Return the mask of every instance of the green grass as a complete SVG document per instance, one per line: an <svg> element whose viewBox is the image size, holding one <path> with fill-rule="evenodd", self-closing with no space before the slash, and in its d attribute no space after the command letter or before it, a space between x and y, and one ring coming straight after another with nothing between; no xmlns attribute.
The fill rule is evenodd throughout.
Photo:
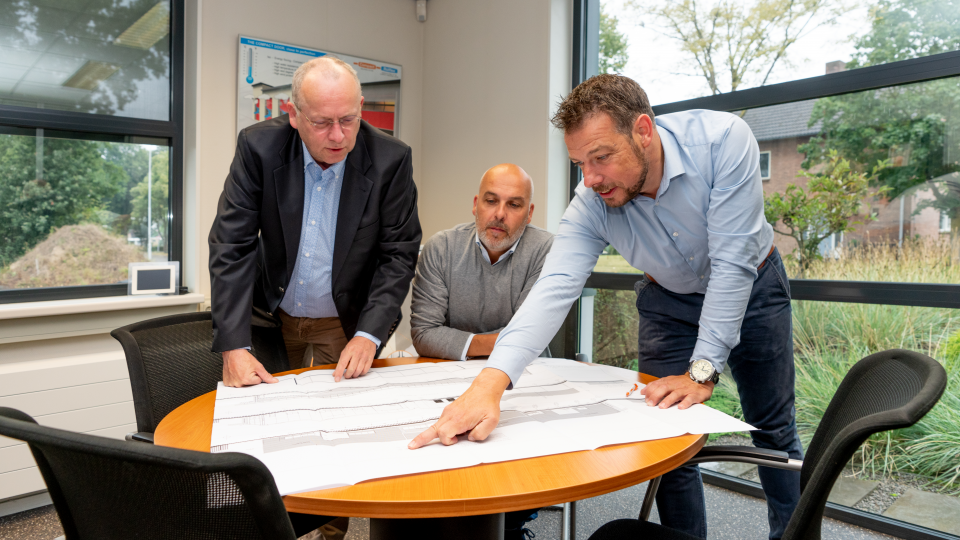
<svg viewBox="0 0 960 540"><path fill-rule="evenodd" d="M793 301L797 423L801 439L806 446L814 435L825 410L841 381L852 365L868 354L898 347L921 352L941 361L949 376L948 388L938 404L916 425L908 429L886 432L871 437L854 456L851 465L856 473L874 477L899 473L911 473L926 477L938 490L960 494L960 310L900 306ZM844 253L842 259L817 261L807 272L807 278L851 280L960 283L960 265L957 260L958 247L948 242L907 242L901 250L895 246L871 245ZM595 350L609 350L610 360L625 363L624 358L635 357L636 324L633 292L611 292L605 296L598 296L595 315ZM736 387L730 377L723 377L708 405L742 419ZM610 260L598 265L597 269L615 267L616 261ZM788 274L793 270L791 259L787 257Z"/></svg>

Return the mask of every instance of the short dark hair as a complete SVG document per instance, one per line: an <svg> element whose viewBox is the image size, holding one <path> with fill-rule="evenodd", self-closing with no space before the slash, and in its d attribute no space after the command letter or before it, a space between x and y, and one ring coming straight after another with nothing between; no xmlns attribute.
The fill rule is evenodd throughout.
<svg viewBox="0 0 960 540"><path fill-rule="evenodd" d="M602 74L590 78L579 85L559 104L558 109L551 121L554 126L566 133L577 130L588 117L600 112L606 113L611 117L620 133L629 136L632 132L634 122L641 115L646 114L652 121L655 116L645 92L635 81L625 76L609 74Z"/></svg>

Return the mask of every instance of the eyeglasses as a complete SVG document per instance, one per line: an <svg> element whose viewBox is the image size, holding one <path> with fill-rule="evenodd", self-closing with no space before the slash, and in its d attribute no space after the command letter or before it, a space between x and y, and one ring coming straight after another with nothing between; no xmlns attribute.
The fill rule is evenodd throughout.
<svg viewBox="0 0 960 540"><path fill-rule="evenodd" d="M328 120L314 121L305 116L295 104L294 107L299 117L305 120L319 132L324 133L330 130L334 124L339 124L341 129L345 131L356 127L359 123L361 116L359 115L349 115L336 120Z"/></svg>

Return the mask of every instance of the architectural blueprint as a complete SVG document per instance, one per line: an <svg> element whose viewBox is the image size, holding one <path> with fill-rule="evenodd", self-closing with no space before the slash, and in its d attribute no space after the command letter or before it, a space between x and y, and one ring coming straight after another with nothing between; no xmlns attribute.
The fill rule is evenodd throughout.
<svg viewBox="0 0 960 540"><path fill-rule="evenodd" d="M281 377L279 383L240 388L217 387L211 452L242 452L257 457L273 472L281 495L352 484L370 479L599 448L606 445L666 438L680 435L751 430L751 426L701 404L686 410L647 407L638 389L628 398L626 394L636 381L636 372L605 366L587 365L564 359L539 359L527 367L517 384L502 396L500 426L484 442L469 442L463 436L458 444L446 448L437 442L415 451L406 449L409 441L440 418L443 408L463 393L484 367L485 361L431 363L375 368L363 377L333 382L333 370L317 370Z"/></svg>

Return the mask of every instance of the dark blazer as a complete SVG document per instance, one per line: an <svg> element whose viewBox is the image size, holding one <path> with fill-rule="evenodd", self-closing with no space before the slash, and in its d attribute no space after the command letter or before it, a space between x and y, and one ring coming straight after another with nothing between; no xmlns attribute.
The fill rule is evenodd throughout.
<svg viewBox="0 0 960 540"><path fill-rule="evenodd" d="M209 235L212 315L214 332L213 351L219 352L250 346L251 313L279 322L276 311L292 276L299 248L304 208L303 146L298 131L292 128L286 115L248 127L240 132L236 153L219 200L217 215ZM421 238L417 206L417 191L412 178L411 149L402 142L361 121L355 147L346 158L333 254L332 295L345 333L349 340L359 329L385 341L407 293L414 271Z"/></svg>

